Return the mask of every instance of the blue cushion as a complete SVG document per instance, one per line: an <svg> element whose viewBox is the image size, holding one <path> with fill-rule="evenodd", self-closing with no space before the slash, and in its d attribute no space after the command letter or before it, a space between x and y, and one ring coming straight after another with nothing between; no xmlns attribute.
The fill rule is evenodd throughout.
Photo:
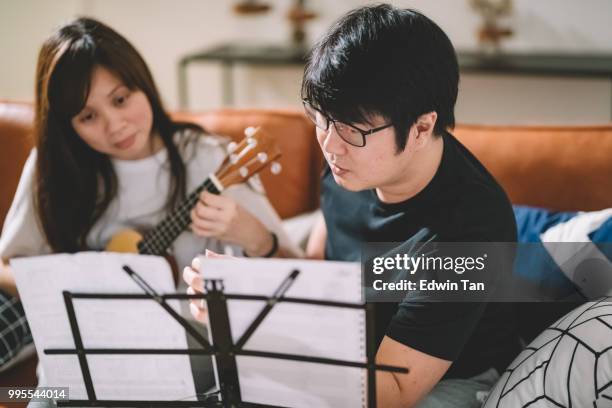
<svg viewBox="0 0 612 408"><path fill-rule="evenodd" d="M576 212L554 212L546 209L533 207L521 206L514 206L513 208L517 224L518 238L518 242L541 242L540 235L552 226L565 222L579 214Z"/></svg>
<svg viewBox="0 0 612 408"><path fill-rule="evenodd" d="M530 243L526 245L519 245L515 265L515 275L532 282L536 282L541 293L547 293L556 298L568 297L577 290L586 297L591 297L593 290L594 282L586 284L579 272L580 265L590 265L583 262L593 260L593 253L599 251L604 257L595 261L606 264L604 268L612 268L612 209L590 212L557 212L541 208L521 206L515 206L514 210L517 223L518 239L519 243ZM571 261L560 261L565 258L554 253L554 249L562 253L572 251ZM565 248L558 244L546 244L550 242L565 242Z"/></svg>
<svg viewBox="0 0 612 408"><path fill-rule="evenodd" d="M612 217L610 217L598 228L592 232L588 235L591 240L608 259L612 262Z"/></svg>

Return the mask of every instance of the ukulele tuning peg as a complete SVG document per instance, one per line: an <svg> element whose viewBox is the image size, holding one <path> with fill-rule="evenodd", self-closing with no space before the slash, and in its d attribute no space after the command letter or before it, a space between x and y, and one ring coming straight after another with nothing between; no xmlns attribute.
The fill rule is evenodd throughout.
<svg viewBox="0 0 612 408"><path fill-rule="evenodd" d="M252 127L247 127L246 129L245 127L244 133L247 138L250 138L256 133L257 129L258 128Z"/></svg>
<svg viewBox="0 0 612 408"><path fill-rule="evenodd" d="M270 167L270 170L272 174L277 175L282 171L282 167L280 163L276 162L273 162Z"/></svg>
<svg viewBox="0 0 612 408"><path fill-rule="evenodd" d="M227 153L230 154L234 153L235 152L237 147L237 143L235 142L230 142L227 146Z"/></svg>
<svg viewBox="0 0 612 408"><path fill-rule="evenodd" d="M268 155L264 152L260 152L257 154L257 158L261 163L265 163L268 159Z"/></svg>
<svg viewBox="0 0 612 408"><path fill-rule="evenodd" d="M248 177L249 173L248 169L246 167L242 167L239 169L239 173L241 177L246 178Z"/></svg>
<svg viewBox="0 0 612 408"><path fill-rule="evenodd" d="M249 137L248 136L247 141L248 145L252 148L255 148L253 147L257 146L257 140L255 138Z"/></svg>

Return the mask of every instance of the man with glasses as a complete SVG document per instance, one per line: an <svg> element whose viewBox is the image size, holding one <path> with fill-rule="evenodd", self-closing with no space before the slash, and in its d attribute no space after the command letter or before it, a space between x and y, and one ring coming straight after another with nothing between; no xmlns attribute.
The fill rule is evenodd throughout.
<svg viewBox="0 0 612 408"><path fill-rule="evenodd" d="M316 126L317 138L328 165L322 175L321 207L323 215L314 230L308 245L310 257L359 262L361 245L367 242L404 242L425 228L430 231L430 238L440 242L516 242L516 227L510 202L501 187L474 156L448 132L454 125L454 106L457 98L459 74L456 56L450 40L436 24L418 12L381 5L357 9L341 18L312 50L303 78L302 93L305 112ZM520 349L512 311L507 304L478 302L454 304L442 302L412 301L408 299L399 304L376 304L376 328L379 345L377 362L408 367L409 374L379 372L377 376L377 396L380 407L479 407L477 392L489 389Z"/></svg>

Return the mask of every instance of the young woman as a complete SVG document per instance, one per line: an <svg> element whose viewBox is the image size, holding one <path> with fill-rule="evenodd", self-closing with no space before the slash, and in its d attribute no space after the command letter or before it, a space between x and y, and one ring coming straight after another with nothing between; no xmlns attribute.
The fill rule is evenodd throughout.
<svg viewBox="0 0 612 408"><path fill-rule="evenodd" d="M157 223L187 195L215 171L225 157L225 139L208 135L195 125L174 122L165 111L150 72L141 56L127 40L110 28L93 19L81 18L62 27L44 43L39 55L36 79L36 106L35 127L36 145L26 162L13 203L6 218L0 241L0 256L3 262L1 280L5 294L15 290L6 261L14 257L103 249L113 235L126 228L145 230ZM221 253L230 246L234 255L273 256L281 246L290 244L281 229L278 217L262 192L245 185L230 187L222 196L204 193L191 213L192 225L176 239L171 249L181 269L206 248Z"/></svg>

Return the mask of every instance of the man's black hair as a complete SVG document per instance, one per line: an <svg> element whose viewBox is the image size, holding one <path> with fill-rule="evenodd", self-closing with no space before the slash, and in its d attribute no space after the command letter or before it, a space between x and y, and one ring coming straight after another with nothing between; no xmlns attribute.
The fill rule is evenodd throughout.
<svg viewBox="0 0 612 408"><path fill-rule="evenodd" d="M302 96L329 117L347 123L370 123L368 115L379 114L394 125L398 152L405 148L409 129L421 115L433 111L438 114L434 132L438 136L455 125L454 108L458 91L459 72L456 54L449 38L433 21L416 11L408 9L399 9L389 5L384 4L359 8L350 12L338 20L311 51L304 73L302 88Z"/></svg>

